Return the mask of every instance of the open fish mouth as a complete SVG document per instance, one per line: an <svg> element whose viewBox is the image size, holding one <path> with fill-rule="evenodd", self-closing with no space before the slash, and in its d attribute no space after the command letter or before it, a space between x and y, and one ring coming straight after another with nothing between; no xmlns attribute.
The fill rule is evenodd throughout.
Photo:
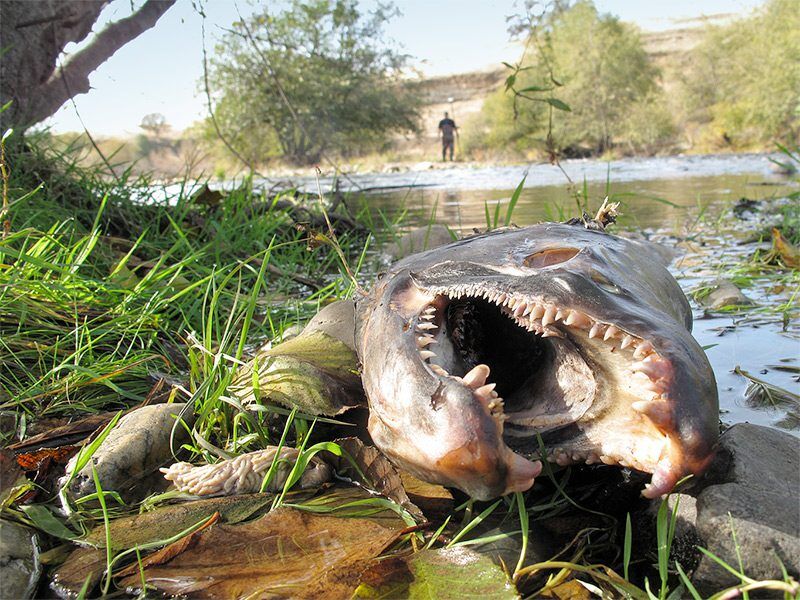
<svg viewBox="0 0 800 600"><path fill-rule="evenodd" d="M542 468L537 459L557 463L618 465L653 474L642 495L653 498L670 491L682 476L701 472L711 459L717 428L716 387L707 359L688 331L691 313L677 282L638 245L605 234L562 225L551 224L490 236L405 260L377 287L358 336L364 386L370 403L370 431L377 445L397 463L423 479L456 486L480 500L529 487ZM545 242L531 237L531 230L541 234Z"/></svg>
<svg viewBox="0 0 800 600"><path fill-rule="evenodd" d="M660 356L651 342L626 332L615 324L602 322L581 311L560 307L534 297L510 295L500 291L466 285L450 289L429 289L433 299L417 316L415 324L415 341L419 358L434 377L453 379L469 389L488 415L496 420L507 438L529 439L532 433L541 435L595 416L590 411L603 386L620 386L629 400L629 407L639 415L635 439L627 432L621 444L610 438L592 447L587 444L550 448L543 458L563 466L576 463L618 465L656 474L654 481L646 485L645 495L656 496L669 491L682 473L675 473L668 460L670 411L663 396L670 388L672 365Z"/></svg>

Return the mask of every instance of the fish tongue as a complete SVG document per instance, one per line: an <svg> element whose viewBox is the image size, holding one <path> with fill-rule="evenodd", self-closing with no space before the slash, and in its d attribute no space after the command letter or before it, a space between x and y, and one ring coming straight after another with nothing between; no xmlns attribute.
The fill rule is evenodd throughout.
<svg viewBox="0 0 800 600"><path fill-rule="evenodd" d="M479 364L469 371L463 378L464 384L474 390L476 390L485 385L487 379L490 373L490 368L485 364Z"/></svg>

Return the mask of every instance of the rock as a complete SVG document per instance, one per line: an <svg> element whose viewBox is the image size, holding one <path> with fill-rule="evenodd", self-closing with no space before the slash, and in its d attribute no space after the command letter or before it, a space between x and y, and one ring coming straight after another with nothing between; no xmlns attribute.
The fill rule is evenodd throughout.
<svg viewBox="0 0 800 600"><path fill-rule="evenodd" d="M755 304L752 300L743 294L739 288L730 281L720 279L704 284L702 288L713 288L711 292L698 298L699 302L704 306L714 310L729 306L746 306Z"/></svg>
<svg viewBox="0 0 800 600"><path fill-rule="evenodd" d="M449 228L443 225L435 224L427 226L413 229L404 234L386 249L386 253L391 260L395 261L415 253L445 245L454 241Z"/></svg>
<svg viewBox="0 0 800 600"><path fill-rule="evenodd" d="M184 403L150 405L137 409L122 417L94 454L89 462L71 482L67 491L75 499L95 492L92 470L93 464L103 489L117 491L126 502L140 500L156 489L165 486L165 482L158 471L159 467L173 461L172 448L178 449L181 444L189 440L188 435L182 426L175 427L171 446L170 442L176 417L180 414L190 426L194 420L193 411ZM73 457L67 467L67 473L71 473L77 457Z"/></svg>
<svg viewBox="0 0 800 600"><path fill-rule="evenodd" d="M303 330L301 335L309 335L314 332L320 331L340 341L351 349L355 351L355 302L351 300L339 300L324 307L311 319Z"/></svg>
<svg viewBox="0 0 800 600"><path fill-rule="evenodd" d="M36 589L41 571L37 535L32 529L6 520L0 520L0 598L32 598Z"/></svg>
<svg viewBox="0 0 800 600"><path fill-rule="evenodd" d="M696 493L696 517L689 512L683 517L688 521L694 520L694 526L701 545L727 563L738 568L738 559L733 537L735 531L745 574L754 579L782 579L779 559L796 580L800 575L800 454L800 439L775 429L749 424L736 424L721 436L717 456L706 474L698 484L700 491ZM739 583L738 579L706 556L701 556L692 578L701 594L711 593Z"/></svg>

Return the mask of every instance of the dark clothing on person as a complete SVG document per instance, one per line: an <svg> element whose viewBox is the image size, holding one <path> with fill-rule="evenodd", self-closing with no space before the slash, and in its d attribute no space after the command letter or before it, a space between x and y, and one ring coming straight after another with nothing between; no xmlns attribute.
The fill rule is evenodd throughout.
<svg viewBox="0 0 800 600"><path fill-rule="evenodd" d="M439 121L438 129L441 130L443 139L453 140L456 127L455 123L451 118L446 118Z"/></svg>
<svg viewBox="0 0 800 600"><path fill-rule="evenodd" d="M449 118L444 118L439 123L438 128L441 132L442 138L442 159L444 162L448 149L451 162L453 160L454 146L454 137L457 127L454 121Z"/></svg>

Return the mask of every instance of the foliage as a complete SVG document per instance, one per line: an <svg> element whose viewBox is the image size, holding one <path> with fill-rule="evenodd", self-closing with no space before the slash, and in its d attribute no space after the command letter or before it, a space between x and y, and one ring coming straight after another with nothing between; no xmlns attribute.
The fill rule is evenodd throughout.
<svg viewBox="0 0 800 600"><path fill-rule="evenodd" d="M208 347L228 349L228 330L247 317L251 334L256 340L273 336L288 323L314 312L327 296L347 293L351 283L337 276L340 255L324 244L308 245L308 232L294 226L290 213L245 185L209 204L195 203L196 187L184 185L171 192L131 176L129 171L113 179L99 169L88 171L77 167L67 155L44 155L31 137L8 147L9 231L0 241L0 410L15 412L19 423L38 415L59 415L124 407L143 399L153 384L152 372L174 373L187 367L191 351L186 344L192 332L200 332ZM340 232L339 239L346 259L356 261L365 241L363 234ZM317 282L317 291L307 294L304 302L286 302L286 297L299 289L298 275Z"/></svg>
<svg viewBox="0 0 800 600"><path fill-rule="evenodd" d="M770 145L775 140L793 143L800 137L800 12L795 0L770 0L763 9L748 18L738 20L728 25L711 28L702 43L692 51L690 63L692 67L685 77L684 92L691 119L703 125L704 136L718 146L729 146L740 149Z"/></svg>
<svg viewBox="0 0 800 600"><path fill-rule="evenodd" d="M658 72L650 62L635 28L608 14L599 14L591 0L582 0L567 8L561 8L532 23L527 44L531 58L522 60L511 85L516 94L498 91L490 98L481 114L489 130L483 141L484 145L498 147L511 143L519 150L546 143L549 134L555 147L569 154L603 153L623 141L632 149L642 149L667 140L674 130L657 83ZM519 91L535 94L531 99L544 101L530 103Z"/></svg>
<svg viewBox="0 0 800 600"><path fill-rule="evenodd" d="M354 0L315 0L309 3L293 0L284 12L272 13L266 11L234 24L218 46L209 71L210 86L219 99L215 114L219 127L235 146L254 164L277 152L288 159L305 163L316 162L326 150L346 154L378 147L387 140L390 133L416 131L417 103L400 82L399 75L406 58L380 42L383 27L394 12L383 5L368 15L362 14Z"/></svg>

